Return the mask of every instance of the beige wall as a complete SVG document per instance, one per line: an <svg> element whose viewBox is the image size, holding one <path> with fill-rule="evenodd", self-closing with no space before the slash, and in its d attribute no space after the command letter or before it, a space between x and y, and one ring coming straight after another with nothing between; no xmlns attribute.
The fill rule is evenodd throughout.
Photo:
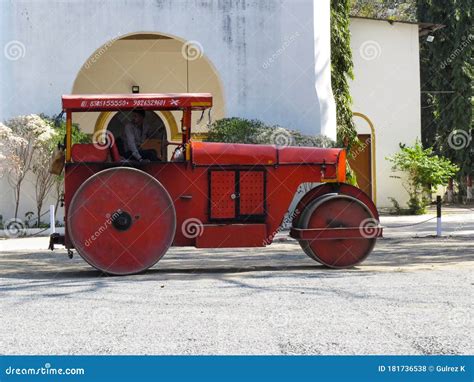
<svg viewBox="0 0 474 382"><path fill-rule="evenodd" d="M399 143L412 144L421 136L419 57L418 25L414 24L396 23L391 24L385 21L352 18L350 26L355 79L351 84L351 91L354 103L353 110L364 114L374 123L376 140L376 191L378 207L392 206L389 197L395 197L403 206L407 201L408 195L400 180L390 177L398 174L391 173L391 165L385 158L399 150ZM368 125L362 118L354 118L359 133L370 133Z"/></svg>

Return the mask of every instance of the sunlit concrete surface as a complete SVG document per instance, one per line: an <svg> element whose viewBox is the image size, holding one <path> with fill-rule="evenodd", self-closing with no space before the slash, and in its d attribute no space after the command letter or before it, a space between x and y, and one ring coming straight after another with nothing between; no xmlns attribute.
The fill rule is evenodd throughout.
<svg viewBox="0 0 474 382"><path fill-rule="evenodd" d="M208 250L189 248L174 248L151 270L143 274L124 277L108 277L91 268L76 254L71 261L63 249L52 252L47 250L47 237L0 240L0 349L3 354L378 354L473 354L473 334L472 306L473 294L474 244L471 236L460 235L441 238L413 238L407 235L379 240L373 253L363 264L349 270L329 270L306 257L297 243L279 234L277 242L265 248Z"/></svg>

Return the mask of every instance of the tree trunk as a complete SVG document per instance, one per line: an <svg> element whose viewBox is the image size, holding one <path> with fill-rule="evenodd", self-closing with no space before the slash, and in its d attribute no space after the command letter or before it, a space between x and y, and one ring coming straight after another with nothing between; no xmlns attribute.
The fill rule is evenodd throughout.
<svg viewBox="0 0 474 382"><path fill-rule="evenodd" d="M447 191L447 202L449 203L453 203L454 201L454 183L452 177L449 181Z"/></svg>
<svg viewBox="0 0 474 382"><path fill-rule="evenodd" d="M42 202L41 202L37 204L37 228L41 227L40 226L41 218Z"/></svg>
<svg viewBox="0 0 474 382"><path fill-rule="evenodd" d="M466 198L467 202L471 201L473 198L472 181L472 177L471 175L467 175L466 178Z"/></svg>
<svg viewBox="0 0 474 382"><path fill-rule="evenodd" d="M20 185L22 184L17 184L15 190L15 209L14 218L17 219L18 215L19 204L20 200Z"/></svg>

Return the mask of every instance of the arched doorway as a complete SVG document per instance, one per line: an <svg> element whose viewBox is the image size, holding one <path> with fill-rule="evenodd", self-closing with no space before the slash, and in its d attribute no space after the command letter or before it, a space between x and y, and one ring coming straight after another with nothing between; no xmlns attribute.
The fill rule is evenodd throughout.
<svg viewBox="0 0 474 382"><path fill-rule="evenodd" d="M204 92L213 94L212 120L225 117L224 93L221 79L214 66L199 46L194 46L179 37L153 32L139 32L125 35L107 42L92 53L77 75L72 90L72 94L123 94L132 93L132 87L138 87L140 93L159 93ZM98 136L112 123L117 124L118 118L113 123L116 113L105 112L101 113L75 113L73 122L84 132ZM167 140L171 142L181 142L180 122L181 112L156 112L165 127ZM194 113L192 124L193 128L193 139L198 140L205 136L208 121L205 117L200 122L198 113ZM169 146L167 156L170 157L173 146Z"/></svg>
<svg viewBox="0 0 474 382"><path fill-rule="evenodd" d="M358 112L354 112L353 115L358 135L359 144L351 149L351 157L349 157L349 163L357 178L358 186L372 198L375 204L376 202L376 144L375 129L373 124L369 117L364 114Z"/></svg>

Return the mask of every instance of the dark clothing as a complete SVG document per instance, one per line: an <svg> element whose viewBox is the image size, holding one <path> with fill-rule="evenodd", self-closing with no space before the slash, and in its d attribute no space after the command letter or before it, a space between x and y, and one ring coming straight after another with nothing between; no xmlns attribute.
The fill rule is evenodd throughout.
<svg viewBox="0 0 474 382"><path fill-rule="evenodd" d="M145 150L141 149L137 149L142 159L147 159L151 161L160 161L157 156L157 152L153 149L149 149ZM124 154L125 159L132 160L137 160L134 156L132 151L128 151Z"/></svg>

